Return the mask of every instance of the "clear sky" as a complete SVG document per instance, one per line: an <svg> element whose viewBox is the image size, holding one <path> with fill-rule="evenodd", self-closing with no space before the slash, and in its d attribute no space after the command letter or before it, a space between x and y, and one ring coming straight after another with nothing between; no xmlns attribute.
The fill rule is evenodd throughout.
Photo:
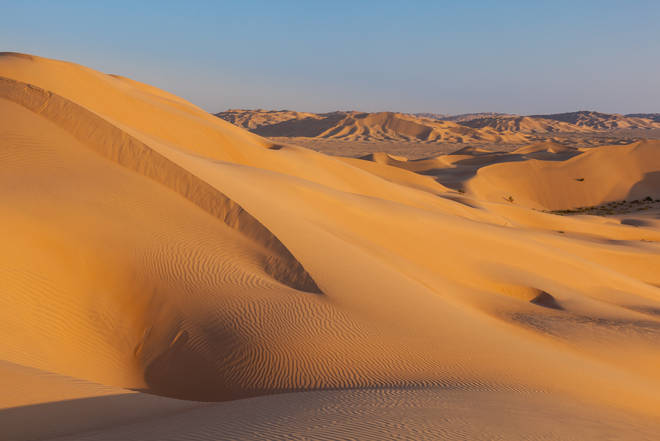
<svg viewBox="0 0 660 441"><path fill-rule="evenodd" d="M607 112L660 112L660 0L452 1L332 1L244 0L222 1L42 1L0 0L0 50L22 52L77 62L108 73L116 73L161 87L213 112L234 108L290 109L308 111L346 110L456 113L491 111L531 114L589 109Z"/></svg>

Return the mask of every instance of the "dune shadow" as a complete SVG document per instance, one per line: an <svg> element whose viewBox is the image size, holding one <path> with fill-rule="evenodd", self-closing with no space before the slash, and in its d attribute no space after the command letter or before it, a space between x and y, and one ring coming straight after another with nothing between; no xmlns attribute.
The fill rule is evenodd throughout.
<svg viewBox="0 0 660 441"><path fill-rule="evenodd" d="M145 417L156 415L163 415L199 405L199 403L178 401L160 397L133 393L123 393L111 395L56 401L52 402L21 406L0 410L0 439L10 441L29 441L78 433L107 427L121 423L129 423Z"/></svg>
<svg viewBox="0 0 660 441"><path fill-rule="evenodd" d="M479 169L488 166L500 163L511 162L519 162L528 159L523 155L511 154L504 152L496 152L478 155L472 158L463 159L455 162L453 168L435 168L421 171L417 174L433 177L439 183L449 188L456 190L463 190L464 184L476 175Z"/></svg>
<svg viewBox="0 0 660 441"><path fill-rule="evenodd" d="M557 301L553 296L544 291L543 291L529 302L530 303L547 308L558 310L565 310Z"/></svg>
<svg viewBox="0 0 660 441"><path fill-rule="evenodd" d="M559 154L544 152L521 153L497 151L477 154L472 157L459 160L455 162L453 168L442 168L430 169L419 172L419 174L430 176L434 178L437 182L449 188L456 190L462 190L465 182L473 178L481 168L497 164L515 162L521 162L528 161L532 159L546 161L553 161L560 162L581 154L579 151ZM461 154L462 149L452 153L454 155Z"/></svg>
<svg viewBox="0 0 660 441"><path fill-rule="evenodd" d="M629 191L625 199L630 200L649 198L660 199L660 171L653 171L644 174L643 178L634 185Z"/></svg>
<svg viewBox="0 0 660 441"><path fill-rule="evenodd" d="M622 219L621 222L622 225L626 225L638 227L648 227L653 225L652 223L644 220L631 218L629 219Z"/></svg>
<svg viewBox="0 0 660 441"><path fill-rule="evenodd" d="M143 391L152 394L184 400L190 400L207 402L227 400L246 397L246 395L222 374L215 362L191 346L189 335L185 330L167 349L152 360L145 369L144 379L148 387ZM221 336L215 336L229 347L236 346L236 336L228 328Z"/></svg>

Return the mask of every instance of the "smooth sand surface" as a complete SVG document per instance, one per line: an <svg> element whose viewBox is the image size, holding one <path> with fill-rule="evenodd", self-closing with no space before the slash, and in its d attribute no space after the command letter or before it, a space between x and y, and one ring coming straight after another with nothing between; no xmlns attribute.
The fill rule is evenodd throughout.
<svg viewBox="0 0 660 441"><path fill-rule="evenodd" d="M584 149L541 143L510 152L488 152L475 147L418 161L382 153L358 159L332 157L297 146L274 143L224 121L172 95L146 85L73 64L7 52L0 56L0 185L3 243L0 253L0 424L0 439L198 439L655 439L660 419L660 232L657 209L606 216L559 216L545 211L644 197L659 198L660 142Z"/></svg>

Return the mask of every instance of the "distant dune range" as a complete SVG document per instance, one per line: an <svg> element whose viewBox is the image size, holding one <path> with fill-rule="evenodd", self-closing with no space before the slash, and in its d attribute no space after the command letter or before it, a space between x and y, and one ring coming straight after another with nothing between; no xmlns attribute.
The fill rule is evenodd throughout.
<svg viewBox="0 0 660 441"><path fill-rule="evenodd" d="M520 143L534 140L536 135L559 134L586 134L619 129L660 129L660 122L655 114L628 116L585 111L548 115L525 116L490 113L481 113L452 116L429 114L405 114L389 112L367 113L353 112L334 112L322 114L304 113L289 111L241 110L229 110L215 115L238 126L265 137L297 137L359 141L414 141L456 143Z"/></svg>
<svg viewBox="0 0 660 441"><path fill-rule="evenodd" d="M625 115L629 117L648 119L656 122L660 122L660 113L637 113L635 114L631 114Z"/></svg>
<svg viewBox="0 0 660 441"><path fill-rule="evenodd" d="M4 233L0 264L0 439L27 440L52 438L102 440L225 439L517 439L652 439L660 431L660 182L660 141L642 141L622 146L575 148L553 143L531 143L512 152L495 152L472 147L418 161L378 152L362 158L333 157L294 145L268 140L214 116L167 92L115 75L108 75L74 64L21 54L0 54L0 226ZM406 137L425 140L504 136L500 130L389 113L308 115L277 114L279 129L291 130L303 120L311 135L346 139ZM639 200L609 216L560 216L549 212L624 200ZM235 113L253 131L266 129L270 116ZM530 117L511 124L549 124Z"/></svg>

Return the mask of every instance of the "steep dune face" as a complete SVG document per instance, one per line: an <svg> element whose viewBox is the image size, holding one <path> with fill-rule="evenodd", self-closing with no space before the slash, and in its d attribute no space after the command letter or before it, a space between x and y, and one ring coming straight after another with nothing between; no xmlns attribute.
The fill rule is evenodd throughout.
<svg viewBox="0 0 660 441"><path fill-rule="evenodd" d="M0 225L7 234L0 255L0 360L11 364L182 399L217 401L279 392L318 389L423 388L434 395L454 391L458 403L476 396L505 397L513 410L534 402L547 423L561 403L578 402L600 417L621 413L658 418L660 311L660 231L651 223L640 226L598 218L566 218L532 210L657 190L658 145L652 142L582 151L549 143L530 146L510 154L469 149L419 162L382 154L360 159L330 157L299 147L273 144L157 89L76 65L29 56L0 55L0 197L5 208ZM409 137L432 137L437 127L395 114L348 115L335 135L406 133ZM363 396L365 403L398 401L377 392ZM563 183L566 178L583 177L584 192ZM500 193L520 189L513 202L502 200ZM134 439L140 439L148 428L135 426ZM309 402L326 408L323 394ZM180 423L192 433L190 413Z"/></svg>

